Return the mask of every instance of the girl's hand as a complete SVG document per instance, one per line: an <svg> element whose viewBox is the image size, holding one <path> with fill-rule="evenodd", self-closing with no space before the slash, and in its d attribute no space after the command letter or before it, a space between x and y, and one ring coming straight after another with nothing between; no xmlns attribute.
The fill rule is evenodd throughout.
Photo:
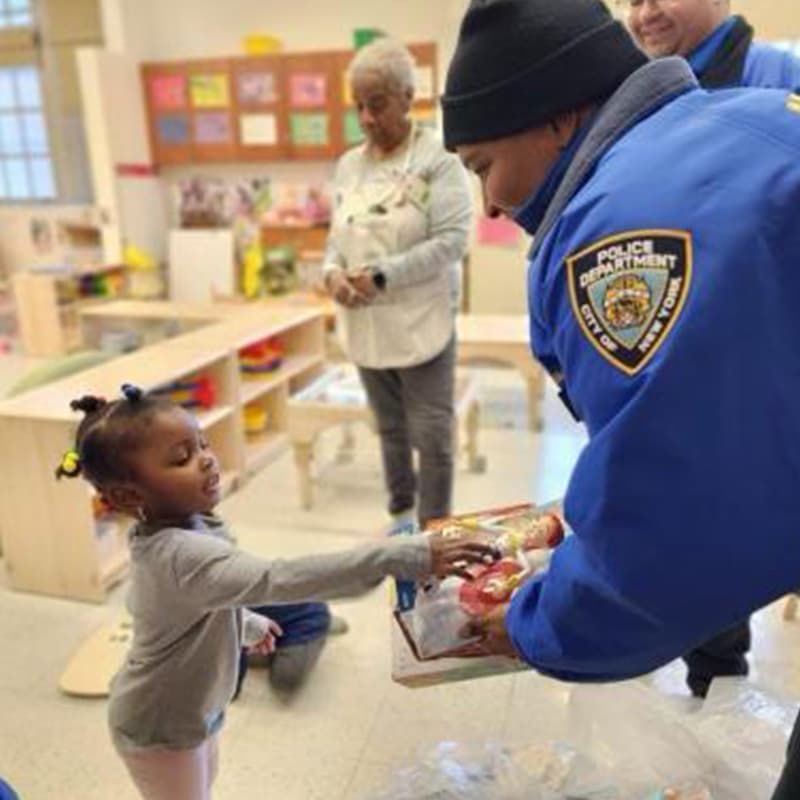
<svg viewBox="0 0 800 800"><path fill-rule="evenodd" d="M490 564L497 560L498 554L496 549L490 545L479 541L473 536L444 536L441 532L429 534L429 538L432 554L432 573L440 578L450 575L458 576L467 580L471 580L472 576L466 568L471 564Z"/></svg>
<svg viewBox="0 0 800 800"><path fill-rule="evenodd" d="M275 652L277 645L277 639L283 635L283 631L279 624L273 620L267 617L263 617L265 624L264 638L260 641L248 648L249 652L266 656Z"/></svg>

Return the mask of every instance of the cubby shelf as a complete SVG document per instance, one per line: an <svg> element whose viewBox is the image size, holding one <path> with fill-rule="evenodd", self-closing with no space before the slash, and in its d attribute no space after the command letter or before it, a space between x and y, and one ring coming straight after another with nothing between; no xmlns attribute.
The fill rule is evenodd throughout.
<svg viewBox="0 0 800 800"><path fill-rule="evenodd" d="M9 584L13 589L102 603L110 586L125 576L128 560L127 531L132 521L103 514L99 523L95 518L96 500L82 481L55 481L52 472L73 440L77 416L69 410L69 400L84 394L117 397L122 383L133 383L146 390L165 389L179 381L183 386L203 378L213 382L213 407L192 409L220 463L222 494L226 496L288 445L286 407L294 384L311 378L324 367L325 319L318 310L281 308L266 312L263 308L244 306L237 309L183 309L194 323L206 316L202 326L0 403L0 452L15 452L15 468L8 471L0 497L0 521ZM280 339L284 359L279 369L260 380L248 380L240 370L240 351L267 339ZM264 405L268 422L263 433L253 439L246 435L243 410L250 401ZM147 304L120 303L125 314L137 310L147 317ZM181 308L167 307L168 316L181 317Z"/></svg>
<svg viewBox="0 0 800 800"><path fill-rule="evenodd" d="M318 355L295 355L285 359L280 368L262 377L255 377L243 373L242 386L242 403L247 404L257 399L264 394L292 379L309 369L322 364L324 359Z"/></svg>

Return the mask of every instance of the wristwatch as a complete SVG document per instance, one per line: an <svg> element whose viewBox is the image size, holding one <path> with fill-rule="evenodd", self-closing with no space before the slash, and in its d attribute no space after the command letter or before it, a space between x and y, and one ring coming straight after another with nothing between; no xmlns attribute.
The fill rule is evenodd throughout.
<svg viewBox="0 0 800 800"><path fill-rule="evenodd" d="M387 283L387 279L385 273L379 268L372 268L372 277L373 283L377 290L381 291L385 290Z"/></svg>

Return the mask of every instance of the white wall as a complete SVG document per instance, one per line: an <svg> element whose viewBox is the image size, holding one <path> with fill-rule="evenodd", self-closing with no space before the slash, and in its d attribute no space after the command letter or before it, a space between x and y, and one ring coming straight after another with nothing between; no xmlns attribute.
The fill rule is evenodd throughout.
<svg viewBox="0 0 800 800"><path fill-rule="evenodd" d="M405 41L437 41L440 45L440 57L445 64L449 59L459 22L468 0L223 0L104 0L119 5L125 31L125 48L144 60L201 58L213 55L233 55L241 52L243 35L254 32L266 32L280 37L286 50L323 49L340 49L352 46L352 31L356 28L377 27Z"/></svg>

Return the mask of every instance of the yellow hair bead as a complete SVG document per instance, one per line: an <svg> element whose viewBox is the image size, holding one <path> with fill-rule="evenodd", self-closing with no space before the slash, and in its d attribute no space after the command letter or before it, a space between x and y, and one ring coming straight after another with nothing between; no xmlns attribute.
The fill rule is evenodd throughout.
<svg viewBox="0 0 800 800"><path fill-rule="evenodd" d="M64 474L69 475L76 475L80 466L80 457L77 451L73 449L66 452L62 458L61 467Z"/></svg>

